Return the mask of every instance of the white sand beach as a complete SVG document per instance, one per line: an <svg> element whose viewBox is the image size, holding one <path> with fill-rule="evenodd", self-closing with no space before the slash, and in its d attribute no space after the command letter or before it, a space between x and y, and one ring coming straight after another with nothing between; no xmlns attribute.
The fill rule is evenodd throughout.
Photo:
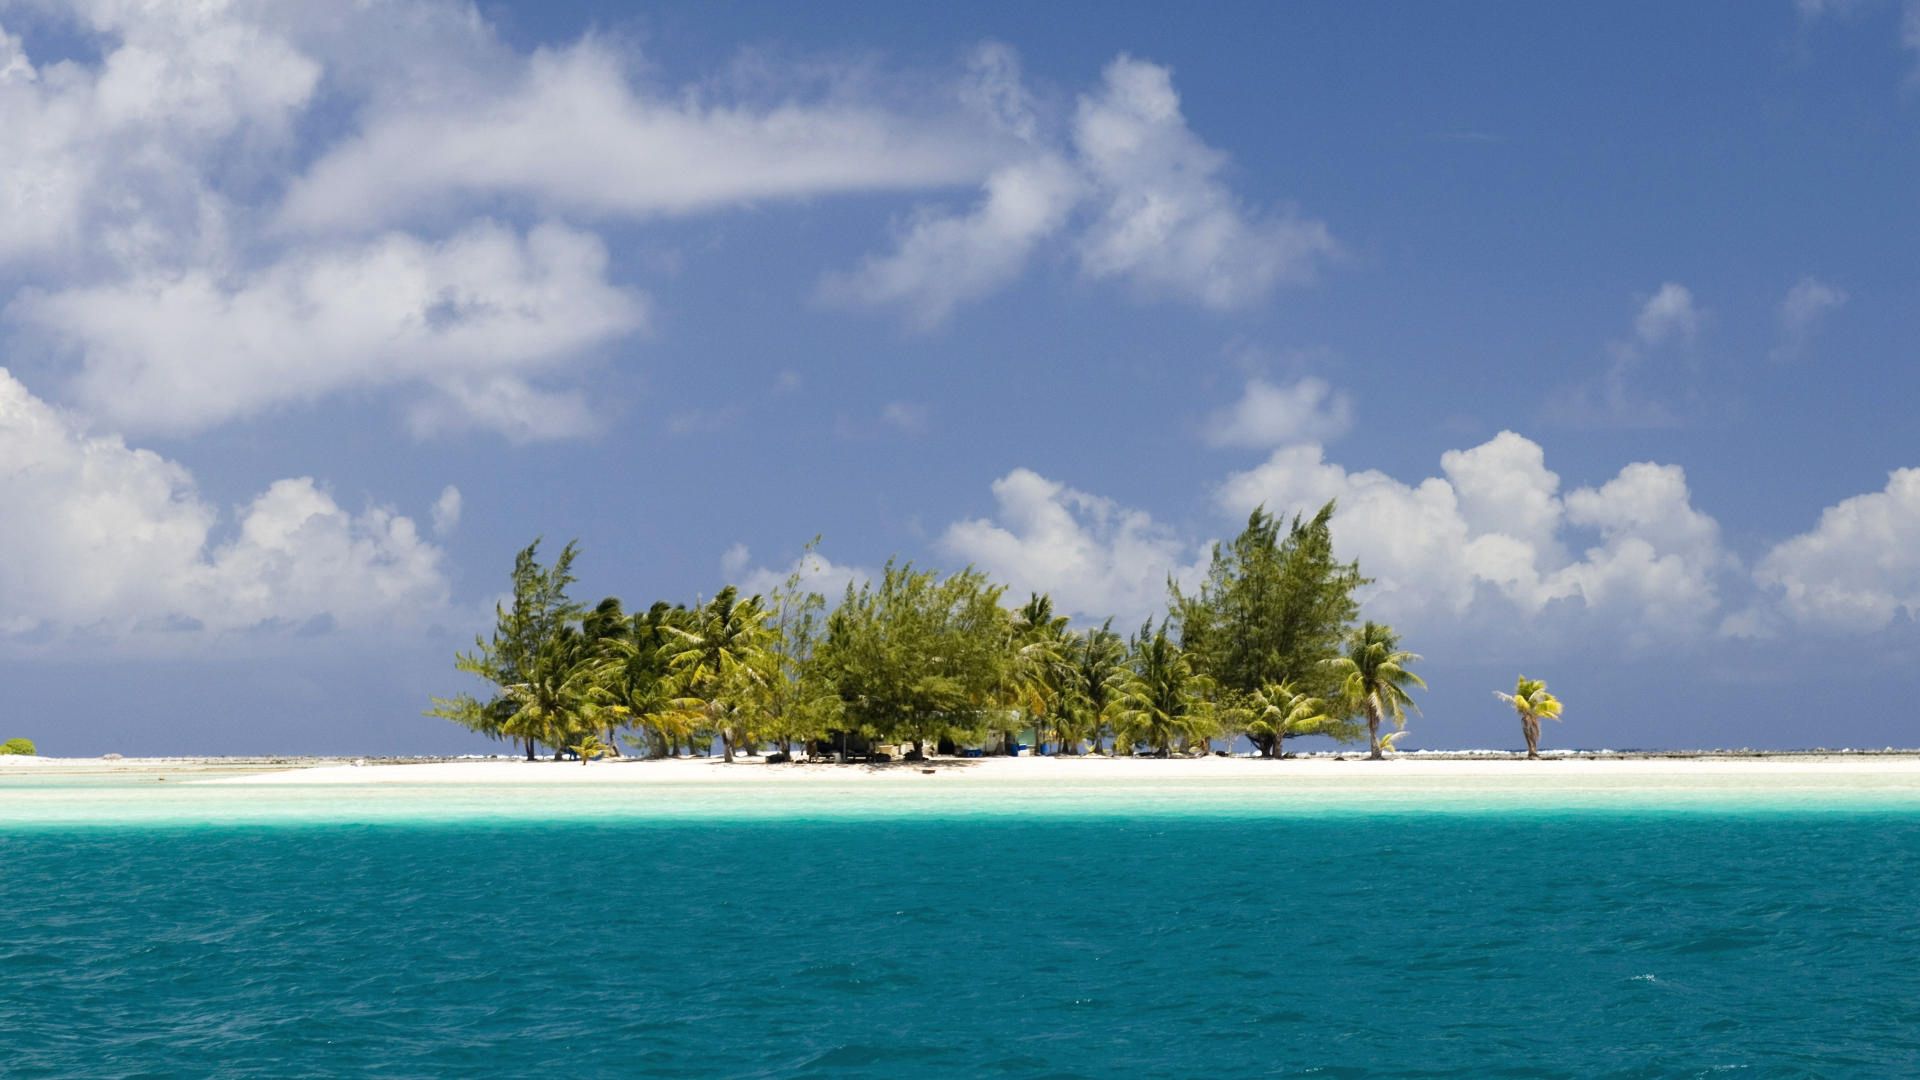
<svg viewBox="0 0 1920 1080"><path fill-rule="evenodd" d="M1313 754L1281 760L1238 757L1152 759L1099 757L939 758L923 763L852 764L798 763L767 764L754 757L726 763L717 758L611 759L587 763L507 758L428 760L296 758L88 758L0 757L0 773L107 777L161 774L197 782L288 785L703 784L932 784L1050 785L1064 783L1126 786L1141 783L1336 781L1345 784L1397 786L1482 780L1494 783L1555 784L1617 781L1630 779L1816 783L1920 781L1920 752L1708 752L1675 754L1556 752L1531 762L1505 751L1397 754L1383 761L1367 761L1363 754Z"/></svg>

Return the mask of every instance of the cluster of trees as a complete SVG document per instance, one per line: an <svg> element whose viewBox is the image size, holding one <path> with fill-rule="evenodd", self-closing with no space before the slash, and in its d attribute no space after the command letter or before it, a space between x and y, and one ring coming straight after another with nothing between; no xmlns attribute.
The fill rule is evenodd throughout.
<svg viewBox="0 0 1920 1080"><path fill-rule="evenodd" d="M11 738L0 744L0 755L37 756L37 750L35 745L30 739L23 738Z"/></svg>
<svg viewBox="0 0 1920 1080"><path fill-rule="evenodd" d="M1042 753L1199 753L1244 736L1265 756L1281 756L1287 737L1326 736L1344 742L1366 739L1375 757L1392 744L1382 726L1402 727L1419 679L1391 627L1358 620L1355 591L1367 582L1356 564L1335 559L1329 529L1335 505L1290 521L1256 510L1239 536L1215 547L1208 575L1191 594L1171 584L1168 611L1125 637L1110 623L1076 628L1040 593L1014 609L1003 603L1005 590L971 568L950 575L891 561L877 579L852 586L832 605L795 575L765 595L744 596L733 586L691 606L661 602L631 614L613 597L588 610L569 598L577 547L570 543L545 567L536 541L515 558L512 600L498 605L495 630L457 658L457 667L492 684L491 695L435 699L431 713L519 745L531 759L541 747L588 760L626 747L655 758L719 744L725 757L771 745L783 752L839 733L927 752L943 745L1012 748L1028 734Z"/></svg>

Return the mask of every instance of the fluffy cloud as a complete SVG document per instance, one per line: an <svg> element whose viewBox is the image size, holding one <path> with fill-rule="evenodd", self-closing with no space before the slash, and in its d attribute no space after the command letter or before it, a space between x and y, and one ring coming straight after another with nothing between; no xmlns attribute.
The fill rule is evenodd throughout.
<svg viewBox="0 0 1920 1080"><path fill-rule="evenodd" d="M1835 631L1867 632L1883 629L1898 619L1920 619L1920 468L1894 470L1884 490L1852 497L1824 510L1815 529L1774 546L1756 567L1755 580L1772 594L1785 615L1802 624Z"/></svg>
<svg viewBox="0 0 1920 1080"><path fill-rule="evenodd" d="M1238 516L1262 505L1278 512L1310 510L1333 498L1340 503L1333 527L1337 549L1376 580L1367 597L1368 611L1386 619L1416 622L1470 614L1536 616L1550 609L1595 613L1614 622L1636 640L1688 636L1706 626L1719 607L1717 579L1729 564L1713 520L1692 507L1683 472L1676 466L1631 464L1602 486L1561 493L1559 477L1545 467L1542 448L1521 436L1505 431L1483 445L1442 455L1441 475L1410 484L1373 470L1352 472L1324 460L1322 448L1311 445L1279 449L1262 465L1229 477L1216 494L1221 508ZM1565 554L1578 546L1580 558Z"/></svg>
<svg viewBox="0 0 1920 1080"><path fill-rule="evenodd" d="M836 564L815 550L808 550L784 567L753 566L749 549L743 544L736 544L723 555L721 565L723 576L745 593L766 596L783 587L790 578L796 578L800 588L821 593L830 604L836 603L850 585L857 587L876 577L872 571L862 567Z"/></svg>
<svg viewBox="0 0 1920 1080"><path fill-rule="evenodd" d="M1641 386L1649 360L1692 342L1706 321L1706 314L1696 303L1690 290L1677 282L1666 282L1637 308L1630 336L1608 345L1609 364L1598 377L1559 389L1549 397L1547 410L1565 424L1590 427L1671 427L1679 425L1679 414L1665 401L1648 395Z"/></svg>
<svg viewBox="0 0 1920 1080"><path fill-rule="evenodd" d="M322 69L280 35L234 17L226 4L146 5L100 3L79 6L73 13L88 32L105 40L96 65L67 60L36 66L19 38L0 27L0 266L23 259L71 267L106 259L148 259L217 242L228 206L211 174L246 170L284 150L290 123L313 97Z"/></svg>
<svg viewBox="0 0 1920 1080"><path fill-rule="evenodd" d="M443 537L449 534L458 526L463 510L463 497L459 488L449 484L443 490L433 505L431 512L431 521L434 534Z"/></svg>
<svg viewBox="0 0 1920 1080"><path fill-rule="evenodd" d="M1655 294L1644 303L1635 318L1634 327L1637 338L1647 346L1657 346L1674 340L1689 341L1696 335L1703 318L1689 289L1679 283L1669 282L1662 284Z"/></svg>
<svg viewBox="0 0 1920 1080"><path fill-rule="evenodd" d="M72 389L79 401L128 431L187 432L294 402L312 401L351 387L423 386L431 392L414 417L426 429L466 420L527 438L568 435L584 419L585 405L533 389L526 381L641 325L646 307L640 297L606 283L606 251L594 236L548 224L521 236L501 226L484 223L436 245L397 233L361 246L295 255L255 273L218 276L202 271L145 274L107 284L23 296L7 309L16 321L37 328L78 358Z"/></svg>
<svg viewBox="0 0 1920 1080"><path fill-rule="evenodd" d="M1123 55L1106 67L1099 90L1081 97L1064 140L1048 148L1010 52L999 48L978 59L971 96L1001 129L1017 135L1030 149L1026 156L991 173L977 207L957 214L923 210L902 232L892 253L871 257L851 273L828 277L821 290L826 299L849 304L900 306L922 330L945 321L956 307L990 293L1020 275L1040 243L1068 231L1076 215L1084 220L1073 241L1083 275L1125 281L1144 295L1180 297L1214 309L1240 308L1264 298L1279 284L1308 282L1338 248L1325 224L1286 213L1260 211L1243 205L1221 179L1227 159L1188 127L1168 68Z"/></svg>
<svg viewBox="0 0 1920 1080"><path fill-rule="evenodd" d="M1073 127L1073 142L1079 158L1098 189L1098 217L1081 241L1081 266L1090 276L1123 278L1148 291L1183 296L1214 308L1240 307L1264 297L1275 284L1311 280L1319 264L1337 249L1328 228L1318 221L1258 212L1241 205L1220 179L1226 157L1203 142L1188 128L1167 68L1122 55L1106 68L1100 92L1081 98Z"/></svg>
<svg viewBox="0 0 1920 1080"><path fill-rule="evenodd" d="M916 327L927 330L944 322L958 306L991 293L1020 276L1038 242L1059 230L1081 192L1081 178L1057 158L1047 157L997 170L987 181L983 200L973 210L956 216L923 211L903 231L893 252L869 257L855 271L827 277L820 288L823 300L846 305L903 307Z"/></svg>
<svg viewBox="0 0 1920 1080"><path fill-rule="evenodd" d="M1109 499L1077 491L1025 469L1017 469L992 484L999 520L975 519L955 523L940 537L939 546L947 553L967 561L1009 586L1009 596L1020 600L1032 592L1050 592L1059 610L1081 618L1098 619L1111 615L1134 622L1163 608L1169 576L1192 586L1205 568L1202 557L1146 512L1121 507Z"/></svg>
<svg viewBox="0 0 1920 1080"><path fill-rule="evenodd" d="M1343 436L1352 425L1351 400L1321 379L1309 376L1283 387L1259 378L1250 379L1239 402L1210 416L1202 435L1210 445L1221 447L1247 447L1263 449L1295 443L1326 443Z"/></svg>
<svg viewBox="0 0 1920 1080"><path fill-rule="evenodd" d="M979 181L1004 154L999 137L950 116L907 117L873 103L852 100L784 101L762 106L708 102L691 90L647 95L636 88L618 56L591 39L566 49L537 51L499 90L475 99L439 99L392 108L369 118L362 131L321 158L291 189L283 209L283 222L295 228L377 228L433 210L449 199L513 197L545 210L600 216L644 216L693 213L766 200L863 191L908 190Z"/></svg>
<svg viewBox="0 0 1920 1080"><path fill-rule="evenodd" d="M114 438L89 435L68 415L36 398L0 368L0 498L9 510L0 520L0 634L32 641L74 634L105 638L176 639L183 631L312 633L329 629L417 626L446 610L448 591L439 550L420 537L412 520L379 507L352 515L308 478L280 480L238 511L231 537L219 539L221 516L200 497L184 467Z"/></svg>
<svg viewBox="0 0 1920 1080"><path fill-rule="evenodd" d="M1772 356L1778 360L1791 359L1804 352L1819 324L1832 312L1843 306L1849 298L1847 292L1842 288L1809 276L1803 278L1791 287L1783 299L1779 311L1780 341Z"/></svg>

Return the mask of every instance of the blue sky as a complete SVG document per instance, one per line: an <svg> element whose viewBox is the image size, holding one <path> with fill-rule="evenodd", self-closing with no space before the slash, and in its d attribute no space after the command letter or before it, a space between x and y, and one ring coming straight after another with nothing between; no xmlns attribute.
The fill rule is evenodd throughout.
<svg viewBox="0 0 1920 1080"><path fill-rule="evenodd" d="M1896 2L1567 6L974 6L498 4L241 2L180 7L0 0L0 645L0 736L30 734L51 752L410 752L477 748L420 711L428 694L460 688L448 659L483 624L513 551L536 535L582 541L582 597L682 598L782 575L817 532L823 588L902 556L1051 591L1077 616L1135 622L1257 503L1291 511L1340 497L1335 540L1377 579L1366 610L1403 628L1434 686L1407 746L1513 745L1518 733L1489 693L1525 670L1569 700L1563 746L1907 745L1920 607L1920 481L1913 343L1920 338L1920 8Z"/></svg>

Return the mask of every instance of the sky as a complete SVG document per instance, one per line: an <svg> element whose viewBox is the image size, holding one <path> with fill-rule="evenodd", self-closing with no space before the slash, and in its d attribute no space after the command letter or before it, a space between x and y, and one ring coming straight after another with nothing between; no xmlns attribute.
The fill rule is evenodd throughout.
<svg viewBox="0 0 1920 1080"><path fill-rule="evenodd" d="M1080 622L1136 627L1260 506L1288 515L1336 498L1335 545L1370 577L1363 614L1398 627L1430 684L1403 747L1519 746L1513 714L1491 696L1521 673L1546 679L1568 707L1549 747L1914 746L1920 648L1920 1L1823 0L1675 5L1040 5L457 3L434 0L0 0L0 730L56 754L477 752L490 744L422 714L430 696L472 688L450 662L487 625L519 547L579 540L580 599L694 600L730 581L763 588L797 565L830 594L897 557L1049 593Z"/></svg>

